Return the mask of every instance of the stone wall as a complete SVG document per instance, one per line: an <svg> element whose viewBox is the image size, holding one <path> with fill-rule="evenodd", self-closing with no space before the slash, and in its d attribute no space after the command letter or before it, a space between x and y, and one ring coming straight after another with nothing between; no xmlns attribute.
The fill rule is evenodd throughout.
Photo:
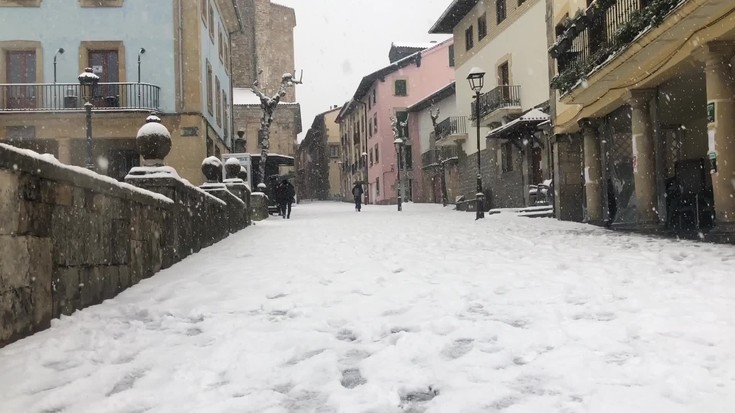
<svg viewBox="0 0 735 413"><path fill-rule="evenodd" d="M77 167L70 167L36 154L0 144L0 346L47 328L52 319L101 302L191 254L223 238L238 228L232 224L226 203L178 179L153 185L156 179L141 180L141 185L162 192L157 194L98 175Z"/></svg>

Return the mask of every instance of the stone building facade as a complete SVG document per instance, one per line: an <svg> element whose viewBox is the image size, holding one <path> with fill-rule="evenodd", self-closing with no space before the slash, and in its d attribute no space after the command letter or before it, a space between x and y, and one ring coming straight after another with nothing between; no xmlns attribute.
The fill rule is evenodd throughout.
<svg viewBox="0 0 735 413"><path fill-rule="evenodd" d="M129 169L141 162L134 141L141 113L158 112L173 133L174 149L168 160L183 177L196 184L204 181L198 166L204 157L228 152L232 144L232 88L230 74L230 35L242 29L242 17L233 0L128 0L119 2L75 1L0 2L0 12L5 22L0 27L0 94L0 140L17 146L50 153L66 164L82 165L86 162L84 101L91 96L93 133L92 158L95 170L121 180ZM93 92L80 86L76 76L89 66L101 79ZM48 24L49 21L66 22L62 24Z"/></svg>
<svg viewBox="0 0 735 413"><path fill-rule="evenodd" d="M258 134L262 114L257 97L252 90L253 83L257 80L260 88L266 95L271 96L277 92L284 73L292 73L298 78L301 74L295 73L294 44L295 13L293 9L273 3L269 0L235 0L243 16L244 31L232 35L233 46L234 122L235 131L240 130L245 132L245 142L235 150L251 153L260 153ZM300 105L296 101L296 87L290 87L286 92L275 112L273 123L270 130L270 152L291 156L295 155L297 136L302 130Z"/></svg>

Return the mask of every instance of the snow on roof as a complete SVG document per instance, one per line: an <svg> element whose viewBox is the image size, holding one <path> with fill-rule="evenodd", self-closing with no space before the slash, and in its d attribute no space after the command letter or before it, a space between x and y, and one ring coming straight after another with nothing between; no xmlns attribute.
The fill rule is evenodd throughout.
<svg viewBox="0 0 735 413"><path fill-rule="evenodd" d="M108 176L98 174L83 167L64 164L59 161L51 154L40 154L31 150L18 148L7 144L0 143L0 148L21 154L59 167L68 170L94 178L119 188L124 189L154 198L160 201L168 203L174 203L171 199L161 194L137 187L117 180Z"/></svg>
<svg viewBox="0 0 735 413"><path fill-rule="evenodd" d="M507 130L518 124L523 123L530 123L537 122L537 123L549 120L550 119L549 115L539 109L534 108L516 119L490 131L484 138L489 138L497 135L503 131Z"/></svg>
<svg viewBox="0 0 735 413"><path fill-rule="evenodd" d="M423 49L429 48L434 46L438 43L434 41L430 42L393 42L392 47L408 48Z"/></svg>

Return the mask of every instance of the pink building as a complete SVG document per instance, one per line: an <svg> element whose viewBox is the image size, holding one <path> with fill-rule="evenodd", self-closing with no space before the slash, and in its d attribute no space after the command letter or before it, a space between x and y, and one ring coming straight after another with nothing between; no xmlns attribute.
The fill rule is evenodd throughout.
<svg viewBox="0 0 735 413"><path fill-rule="evenodd" d="M424 45L425 49L413 46L404 47L393 45L390 56L396 60L389 65L364 77L347 108L339 117L347 120L350 110L358 113L356 132L348 137L353 140L352 146L359 149L359 156L364 158L359 165L368 167L368 199L370 203L387 204L396 202L397 156L394 144L394 137L390 118L397 115L399 120L405 120L410 106L424 99L454 80L452 38L443 42ZM421 140L417 134L418 129L406 127L407 140L410 150L407 154L408 175L407 192L409 198L419 200L424 198L421 193ZM403 53L394 53L398 50L407 50Z"/></svg>

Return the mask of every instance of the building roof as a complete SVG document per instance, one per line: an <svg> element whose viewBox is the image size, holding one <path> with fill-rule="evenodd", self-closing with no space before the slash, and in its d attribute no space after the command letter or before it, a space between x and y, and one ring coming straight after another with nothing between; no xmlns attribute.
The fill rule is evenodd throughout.
<svg viewBox="0 0 735 413"><path fill-rule="evenodd" d="M431 47L416 52L363 77L354 94L351 100L345 104L337 118L337 123L345 116L350 113L357 103L361 103L361 99L365 97L375 81L382 79L388 75L412 64L420 65L421 61L422 55L453 40L450 36L449 38L443 41L435 43L431 43Z"/></svg>
<svg viewBox="0 0 735 413"><path fill-rule="evenodd" d="M413 105L407 108L407 112L415 112L420 111L434 104L439 102L444 99L455 94L456 92L456 86L454 80L452 82L436 91L419 101Z"/></svg>
<svg viewBox="0 0 735 413"><path fill-rule="evenodd" d="M429 33L436 34L452 34L454 28L470 11L478 2L478 0L454 0L429 30Z"/></svg>

